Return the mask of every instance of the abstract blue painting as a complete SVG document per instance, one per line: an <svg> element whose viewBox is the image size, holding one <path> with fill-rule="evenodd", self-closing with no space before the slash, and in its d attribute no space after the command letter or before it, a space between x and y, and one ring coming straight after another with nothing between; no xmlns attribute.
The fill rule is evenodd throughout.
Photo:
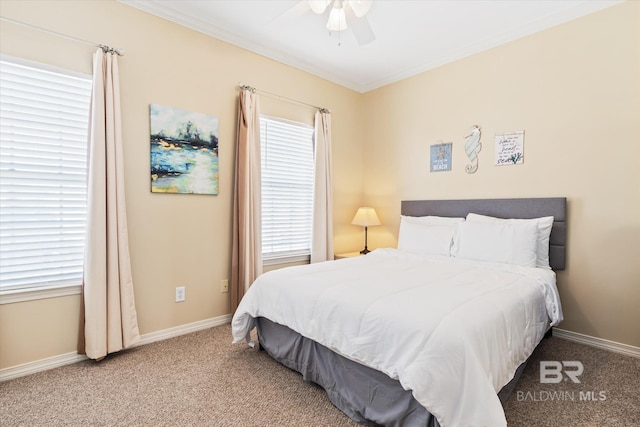
<svg viewBox="0 0 640 427"><path fill-rule="evenodd" d="M218 117L159 105L150 104L151 190L153 192L191 194L200 194L217 195L219 187L218 156Z"/></svg>

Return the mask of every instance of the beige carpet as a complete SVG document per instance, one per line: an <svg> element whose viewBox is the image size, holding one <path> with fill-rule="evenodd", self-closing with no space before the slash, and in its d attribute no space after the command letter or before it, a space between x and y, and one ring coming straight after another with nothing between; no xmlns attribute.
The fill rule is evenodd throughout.
<svg viewBox="0 0 640 427"><path fill-rule="evenodd" d="M111 356L99 363L88 361L0 383L0 426L9 426L358 426L330 404L322 389L301 379L300 375L274 362L267 354L248 348L245 344L231 345L230 326L225 325L207 330L136 348ZM543 340L506 407L509 424L518 426L640 426L640 360L596 349L555 338ZM580 360L585 368L580 384L539 384L539 360ZM574 401L541 401L545 396L543 391L561 392L567 399L572 391L576 396ZM606 401L579 401L579 391L584 391L605 392Z"/></svg>

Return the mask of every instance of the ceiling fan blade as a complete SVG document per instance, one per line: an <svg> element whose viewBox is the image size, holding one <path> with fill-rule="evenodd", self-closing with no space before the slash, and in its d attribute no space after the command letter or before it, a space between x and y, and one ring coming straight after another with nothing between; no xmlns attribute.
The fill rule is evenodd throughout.
<svg viewBox="0 0 640 427"><path fill-rule="evenodd" d="M334 5L331 4L335 2L332 0L308 0L308 3L310 8L314 13L318 14L322 14L328 9L332 9L330 8Z"/></svg>
<svg viewBox="0 0 640 427"><path fill-rule="evenodd" d="M283 23L290 22L299 18L311 10L311 8L307 0L301 0L293 6L289 8L269 21L266 25L268 25L276 21Z"/></svg>
<svg viewBox="0 0 640 427"><path fill-rule="evenodd" d="M349 0L349 7L352 8L355 14L358 18L362 17L367 14L371 7L374 0Z"/></svg>
<svg viewBox="0 0 640 427"><path fill-rule="evenodd" d="M348 28L351 30L357 42L361 46L366 45L374 41L376 38L371 27L369 22L366 16L361 17L357 18L351 8L347 8L345 12L346 12L346 20Z"/></svg>

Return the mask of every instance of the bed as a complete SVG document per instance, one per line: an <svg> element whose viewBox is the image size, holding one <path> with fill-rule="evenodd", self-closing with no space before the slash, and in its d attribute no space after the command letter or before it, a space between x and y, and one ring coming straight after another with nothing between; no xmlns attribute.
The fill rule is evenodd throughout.
<svg viewBox="0 0 640 427"><path fill-rule="evenodd" d="M563 319L553 271L564 269L566 257L566 198L510 199L402 201L399 249L378 249L365 256L272 271L259 277L244 297L232 320L234 342L248 340L252 329L257 328L260 347L281 363L323 387L334 405L355 421L369 425L404 426L507 425L501 403L507 399L532 352L550 328ZM500 229L521 237L523 249L502 249L493 254L481 247L482 242L501 240L481 238ZM545 268L539 266L541 241L535 230L541 230L539 218L550 218L551 227L543 243L547 246ZM452 246L445 250L455 252L455 257L434 243L453 229ZM484 259L485 253L509 258L507 262ZM421 227L423 221L444 222ZM421 254L425 240L429 249Z"/></svg>

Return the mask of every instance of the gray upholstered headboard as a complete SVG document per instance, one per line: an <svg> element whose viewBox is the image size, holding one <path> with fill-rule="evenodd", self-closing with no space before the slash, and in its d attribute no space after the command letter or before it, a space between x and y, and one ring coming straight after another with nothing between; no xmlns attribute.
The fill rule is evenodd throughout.
<svg viewBox="0 0 640 427"><path fill-rule="evenodd" d="M401 201L401 214L409 216L424 216L429 215L453 217L465 217L469 213L474 213L502 218L519 218L526 219L547 216L554 216L554 221L550 239L550 267L555 270L564 270L566 261L566 242L567 238L566 217L566 198L562 197L555 198L527 198L503 199L438 200Z"/></svg>

